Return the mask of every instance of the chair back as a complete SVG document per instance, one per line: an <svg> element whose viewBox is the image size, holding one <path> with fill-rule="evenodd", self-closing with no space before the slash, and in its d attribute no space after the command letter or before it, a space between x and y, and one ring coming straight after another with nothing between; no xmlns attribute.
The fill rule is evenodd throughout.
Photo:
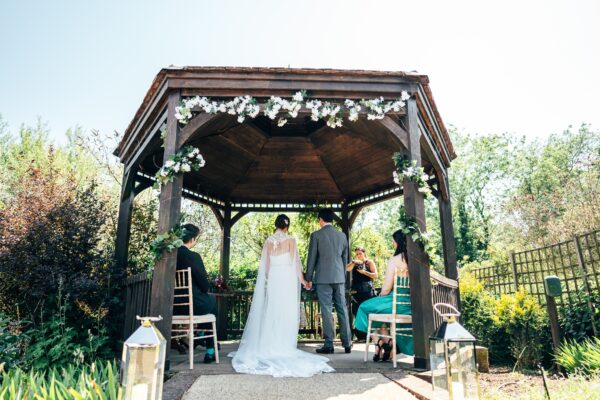
<svg viewBox="0 0 600 400"><path fill-rule="evenodd" d="M410 289L408 271L404 271L399 268L395 268L395 273L394 285L393 294L393 307L392 312L394 322L396 319L397 309L397 305L410 305L410 292L407 293L402 290L406 289Z"/></svg>
<svg viewBox="0 0 600 400"><path fill-rule="evenodd" d="M187 269L176 270L175 278L174 297L174 302L173 300L174 307L184 306L188 307L190 319L194 317L193 308L193 303L192 280L191 268L185 268ZM177 299L183 299L183 302L178 302Z"/></svg>

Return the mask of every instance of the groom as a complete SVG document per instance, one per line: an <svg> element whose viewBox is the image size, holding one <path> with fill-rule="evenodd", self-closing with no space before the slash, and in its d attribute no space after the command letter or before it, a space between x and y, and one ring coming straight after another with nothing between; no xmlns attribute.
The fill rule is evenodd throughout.
<svg viewBox="0 0 600 400"><path fill-rule="evenodd" d="M346 353L350 353L352 345L348 314L345 297L345 266L348 261L348 242L346 236L341 232L335 229L331 224L334 218L334 212L330 209L321 209L318 214L321 229L311 234L308 253L307 270L305 278L308 282L308 287L315 283L323 321L323 334L325 342L324 346L316 350L317 353L330 354L334 353L333 340L335 336L335 327L333 326L332 309L334 304L337 312L342 342Z"/></svg>

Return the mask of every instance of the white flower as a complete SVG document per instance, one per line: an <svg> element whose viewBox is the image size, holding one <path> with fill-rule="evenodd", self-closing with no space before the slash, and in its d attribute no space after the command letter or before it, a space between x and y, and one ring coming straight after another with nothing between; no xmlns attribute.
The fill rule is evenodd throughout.
<svg viewBox="0 0 600 400"><path fill-rule="evenodd" d="M224 113L227 111L227 107L226 107L225 103L220 103L218 108L219 112Z"/></svg>
<svg viewBox="0 0 600 400"><path fill-rule="evenodd" d="M170 160L167 160L165 163L165 167L167 168L171 168L175 164L174 161Z"/></svg>
<svg viewBox="0 0 600 400"><path fill-rule="evenodd" d="M425 182L429 179L429 176L427 174L423 173L421 176L421 180Z"/></svg>
<svg viewBox="0 0 600 400"><path fill-rule="evenodd" d="M205 161L203 157L201 156L203 155L198 155L198 157L199 163L198 161L199 167L204 167L206 162Z"/></svg>
<svg viewBox="0 0 600 400"><path fill-rule="evenodd" d="M402 91L401 95L401 99L402 101L406 101L406 100L410 99L410 95L405 91Z"/></svg>
<svg viewBox="0 0 600 400"><path fill-rule="evenodd" d="M183 164L181 168L183 172L189 172L191 169L190 165L188 164Z"/></svg>
<svg viewBox="0 0 600 400"><path fill-rule="evenodd" d="M172 170L173 168L173 171L177 173L177 171L178 173L180 169L180 165L181 164L177 163L173 166Z"/></svg>
<svg viewBox="0 0 600 400"><path fill-rule="evenodd" d="M279 118L278 122L277 123L278 127L282 127L283 126L287 123L287 119L283 118Z"/></svg>
<svg viewBox="0 0 600 400"><path fill-rule="evenodd" d="M243 115L239 115L237 119L237 120L239 123L243 123L245 119L245 116Z"/></svg>
<svg viewBox="0 0 600 400"><path fill-rule="evenodd" d="M296 92L292 98L294 101L298 102L302 102L304 98L302 92L298 91L300 92Z"/></svg>
<svg viewBox="0 0 600 400"><path fill-rule="evenodd" d="M200 153L199 149L194 147L192 151L192 156Z"/></svg>
<svg viewBox="0 0 600 400"><path fill-rule="evenodd" d="M393 172L393 177L394 181L397 185L401 185L400 179L397 171L395 169Z"/></svg>

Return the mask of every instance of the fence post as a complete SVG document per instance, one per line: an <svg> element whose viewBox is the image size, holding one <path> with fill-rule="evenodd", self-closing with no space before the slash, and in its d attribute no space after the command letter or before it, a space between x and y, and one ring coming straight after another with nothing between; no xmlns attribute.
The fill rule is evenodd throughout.
<svg viewBox="0 0 600 400"><path fill-rule="evenodd" d="M598 336L596 329L595 311L593 305L591 301L591 292L589 284L585 262L581 248L579 238L576 234L573 238L575 251L581 272L583 282L587 295L587 301L590 312L591 319L594 336Z"/></svg>
<svg viewBox="0 0 600 400"><path fill-rule="evenodd" d="M518 291L518 278L516 266L515 252L511 250L510 255L510 259L512 272L514 284L515 286L515 292Z"/></svg>

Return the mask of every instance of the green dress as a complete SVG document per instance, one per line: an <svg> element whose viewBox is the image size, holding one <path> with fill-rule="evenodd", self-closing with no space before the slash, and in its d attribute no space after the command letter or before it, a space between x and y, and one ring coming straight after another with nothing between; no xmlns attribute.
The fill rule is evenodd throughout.
<svg viewBox="0 0 600 400"><path fill-rule="evenodd" d="M363 332L367 332L368 326L368 314L392 314L393 293L391 291L389 295L375 297L365 301L359 307L354 323L356 329ZM397 350L402 353L408 355L414 355L412 331L402 330L396 337ZM396 309L397 314L407 315L411 315L411 304L397 304ZM409 294L410 290L407 288L398 288L398 294ZM396 328L410 328L412 324L397 324ZM373 322L371 327L375 328L380 327L382 323ZM400 296L398 301L405 301L409 296Z"/></svg>

